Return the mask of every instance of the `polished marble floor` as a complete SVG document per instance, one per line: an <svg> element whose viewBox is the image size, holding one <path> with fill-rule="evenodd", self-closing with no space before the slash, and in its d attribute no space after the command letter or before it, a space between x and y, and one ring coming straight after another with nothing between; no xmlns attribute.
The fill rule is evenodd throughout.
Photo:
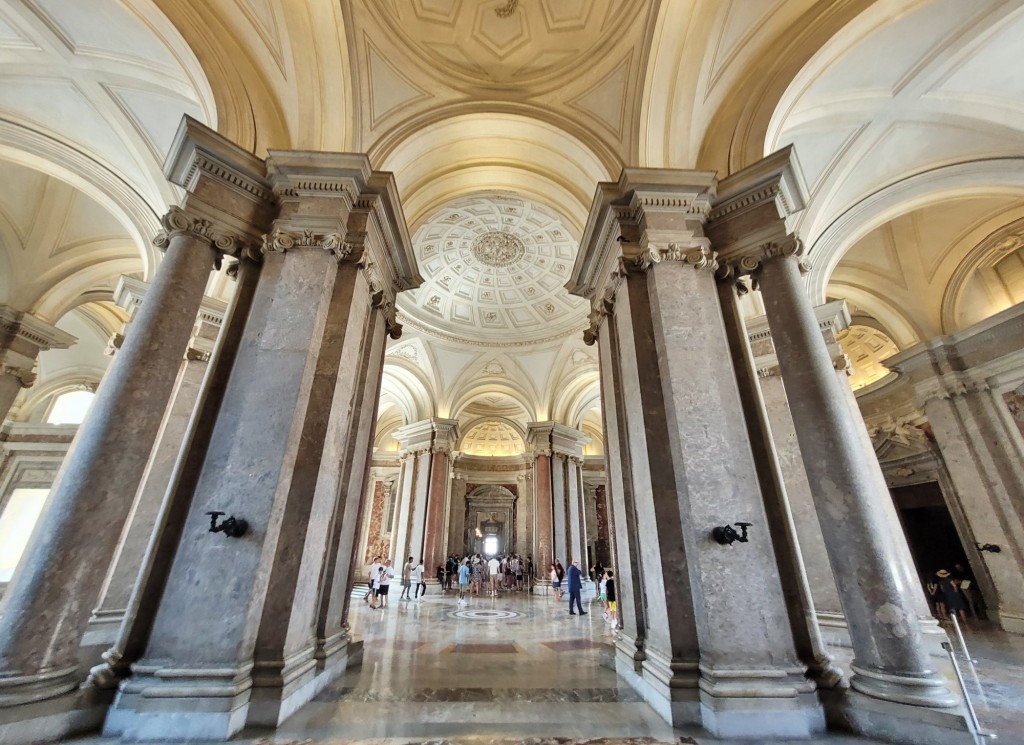
<svg viewBox="0 0 1024 745"><path fill-rule="evenodd" d="M352 668L275 731L245 731L236 739L255 745L369 743L384 745L416 743L471 745L561 745L583 743L606 745L711 744L721 742L701 732L671 729L610 668L612 632L595 604L586 616L569 616L564 604L554 602L550 595L518 593L472 598L465 607L433 590L418 603L391 599L391 608L374 610L354 598L351 619L353 635L364 640L363 665ZM1024 696L1024 641L998 633L967 631L968 640L986 698L978 710L984 724L999 733L999 745L1024 745ZM793 742L835 745L867 745L868 740L838 734ZM111 741L89 737L81 745L105 745ZM841 649L836 660L846 662Z"/></svg>

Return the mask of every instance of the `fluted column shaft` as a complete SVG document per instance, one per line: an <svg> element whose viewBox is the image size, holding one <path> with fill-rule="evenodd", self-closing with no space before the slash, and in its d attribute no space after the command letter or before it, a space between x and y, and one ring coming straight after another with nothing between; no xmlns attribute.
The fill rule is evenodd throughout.
<svg viewBox="0 0 1024 745"><path fill-rule="evenodd" d="M190 335L216 255L209 238L185 231L172 234L151 288L122 347L102 381L88 417L79 430L54 485L47 515L5 598L0 633L0 706L59 695L79 684L76 650L104 576L95 569L109 564L131 503L124 495L134 493L142 477Z"/></svg>
<svg viewBox="0 0 1024 745"><path fill-rule="evenodd" d="M917 615L922 590L914 574L905 542L895 538L891 526L895 521L894 508L878 463L867 458L868 448L861 442L868 437L862 423L855 421L829 356L813 308L803 292L798 257L780 253L761 262L759 282L803 458L850 631L855 653L853 688L872 696L909 704L951 706L957 701L930 666Z"/></svg>

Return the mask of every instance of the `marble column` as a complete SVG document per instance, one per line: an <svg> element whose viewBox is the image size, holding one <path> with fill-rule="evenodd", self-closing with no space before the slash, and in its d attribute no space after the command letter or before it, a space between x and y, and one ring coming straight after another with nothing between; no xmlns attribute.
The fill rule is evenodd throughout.
<svg viewBox="0 0 1024 745"><path fill-rule="evenodd" d="M203 303L179 371L170 400L159 428L159 433L105 580L98 603L89 620L89 627L82 641L84 647L112 643L121 624L168 486L173 475L179 451L200 394L201 387L223 318L225 304L207 297ZM132 313L145 296L148 284L135 281L130 288L123 281L119 287L119 303Z"/></svg>
<svg viewBox="0 0 1024 745"><path fill-rule="evenodd" d="M404 491L396 512L393 547L393 559L399 568L411 554L415 560L424 558L428 566L437 566L429 562L442 559L444 518L448 497L449 455L458 437L458 423L453 420L431 418L399 428L395 434L403 454L402 462Z"/></svg>
<svg viewBox="0 0 1024 745"><path fill-rule="evenodd" d="M568 540L568 514L567 471L568 455L553 449L550 459L551 469L552 520L552 532L553 538L552 549L555 560L561 562L566 571L571 563Z"/></svg>
<svg viewBox="0 0 1024 745"><path fill-rule="evenodd" d="M716 184L713 173L626 168L618 183L600 184L570 283L571 290L592 300L591 328L586 338L602 345L610 327L615 329L617 353L608 363L617 368L623 390L602 403L608 419L621 416L623 431L609 446L609 460L628 460L639 543L618 549L640 561L644 578L647 630L639 680L628 677L657 711L674 724L698 723L717 736L807 736L824 728L823 714L795 649L768 520L757 475L713 273L717 262L702 231ZM711 538L714 527L742 522L749 523L749 540L733 546L721 546ZM757 614L750 612L750 598L756 598Z"/></svg>
<svg viewBox="0 0 1024 745"><path fill-rule="evenodd" d="M862 421L856 420L846 392L842 388L802 281L798 241L789 234L784 219L803 207L804 192L793 149L783 150L721 182L709 232L721 252L720 258L734 273L752 272L760 288L807 475L849 628L855 655L851 685L859 693L848 696L847 725L859 731L894 738L909 736L898 731L913 714L903 712L900 706L951 707L959 701L932 667L923 639L919 616L925 604L904 539L894 531L895 510ZM951 716L946 723L955 730L959 725Z"/></svg>
<svg viewBox="0 0 1024 745"><path fill-rule="evenodd" d="M235 281L235 288L224 314L221 330L217 337L188 422L177 448L177 456L149 531L147 544L135 571L133 582L115 641L102 656L104 663L91 668L88 684L102 689L115 688L119 682L130 674L130 667L144 653L178 544L185 527L201 469L239 348L260 273L261 262L248 250L227 272Z"/></svg>
<svg viewBox="0 0 1024 745"><path fill-rule="evenodd" d="M450 455L459 437L458 421L432 418L433 437L429 486L427 495L426 516L421 553L413 552L416 560L422 559L428 574L430 568L442 563L444 556L444 520L448 505L449 473L451 469Z"/></svg>
<svg viewBox="0 0 1024 745"><path fill-rule="evenodd" d="M78 341L75 337L28 313L17 311L7 305L0 305L0 424L5 419L22 388L30 387L35 381L34 367L39 353L51 349L66 349Z"/></svg>
<svg viewBox="0 0 1024 745"><path fill-rule="evenodd" d="M351 423L366 396L376 402L379 382L369 391L351 389L363 364L382 366L384 332L401 333L394 321L393 293L418 282L393 177L372 171L364 155L272 151L266 170L281 208L273 229L264 239L264 263L234 367L246 374L231 376L197 484L186 527L173 562L145 652L121 686L104 731L139 739L226 739L246 725L275 725L295 711L345 666L324 664L317 657L322 581L340 504L360 500L370 449L369 440L350 442ZM239 539L209 532L211 509L248 521L249 531ZM337 546L337 556L352 557L355 519ZM358 489L337 476L345 471L358 475Z"/></svg>
<svg viewBox="0 0 1024 745"><path fill-rule="evenodd" d="M1019 400L1024 374L1024 352L1019 339L1024 338L1024 305L1017 305L959 333L922 343L886 360L885 365L907 378L913 386L917 403L923 408L955 489L957 503L951 511L980 585L996 600L989 605L989 614L1005 630L1024 635L1024 504L1024 435L1010 414L1010 398ZM978 550L985 545L1000 547L999 553Z"/></svg>
<svg viewBox="0 0 1024 745"><path fill-rule="evenodd" d="M797 514L790 488L796 478L806 479L801 463L795 476L791 465L793 450L798 463L800 455L796 442L779 441L779 431L775 428L778 412L768 408L759 379L772 361L762 356L754 357L749 341L751 331L743 318L738 297L750 292L746 285L727 277L727 281L720 282L718 288L748 429L771 527L790 624L799 656L820 690L836 688L845 684L842 672L827 652L819 624L801 537L817 541L811 546L821 552L815 555L815 580L820 584L825 580L829 580L838 607L838 597L825 552L824 543L810 499L809 489L799 495L806 498L798 504L803 509ZM783 447L787 443L791 469L787 472L783 464Z"/></svg>
<svg viewBox="0 0 1024 745"><path fill-rule="evenodd" d="M551 478L551 454L550 443L542 426L528 426L528 443L534 454L534 507L535 511L534 532L534 554L536 558L537 574L542 582L549 582L550 568L555 558L553 551L553 524Z"/></svg>
<svg viewBox="0 0 1024 745"><path fill-rule="evenodd" d="M103 572L96 568L108 566L131 504L124 494L133 494L142 478L203 294L204 287L217 256L210 237L195 218L176 208L165 217L164 255L147 300L140 310L123 345L101 382L87 419L80 427L52 490L48 512L4 599L3 625L0 629L0 707L48 698L70 691L81 682L77 661L77 646L103 581Z"/></svg>
<svg viewBox="0 0 1024 745"><path fill-rule="evenodd" d="M571 456L566 460L568 543L568 553L569 561L576 560L580 561L580 568L585 578L589 576L589 566L586 550L586 512L583 500L581 473L581 457Z"/></svg>
<svg viewBox="0 0 1024 745"><path fill-rule="evenodd" d="M849 638L839 596L803 462L767 319L761 316L748 320L745 325L759 380L759 386L774 451L784 483L785 499L793 521L816 616L823 630L827 630L837 641L849 645ZM835 372L841 384L849 387L847 360L837 340L837 333L849 326L849 314L843 300L815 307L815 313L831 359L843 362Z"/></svg>

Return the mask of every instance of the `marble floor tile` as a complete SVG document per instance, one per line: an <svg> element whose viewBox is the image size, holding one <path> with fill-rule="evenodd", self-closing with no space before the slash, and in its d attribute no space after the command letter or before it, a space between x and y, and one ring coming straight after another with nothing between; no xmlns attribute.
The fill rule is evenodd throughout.
<svg viewBox="0 0 1024 745"><path fill-rule="evenodd" d="M587 616L568 617L566 604L549 595L501 594L496 597L472 597L467 605L457 605L454 596L435 592L421 600L396 604L379 611L354 602L350 620L353 637L364 641L363 664L347 671L275 731L245 730L236 740L249 745L559 745L714 745L721 742L699 730L674 729L665 723L628 685L618 679L611 664L614 633L595 604ZM968 629L967 638L985 700L977 707L982 723L1000 733L995 745L1024 745L1024 638ZM841 734L831 734L809 740L744 740L745 745L771 742L775 745L866 745L872 741ZM838 662L848 667L852 657L849 648L832 648ZM103 738L85 738L80 745L114 745Z"/></svg>

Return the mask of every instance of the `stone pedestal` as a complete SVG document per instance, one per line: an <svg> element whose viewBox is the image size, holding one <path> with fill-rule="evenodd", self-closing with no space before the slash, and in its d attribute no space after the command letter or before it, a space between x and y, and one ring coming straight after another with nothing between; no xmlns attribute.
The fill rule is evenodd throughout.
<svg viewBox="0 0 1024 745"><path fill-rule="evenodd" d="M602 376L610 372L617 389L602 400L606 421L615 419L615 432L609 426L609 462L624 461L636 516L638 544L616 523L618 549L640 563L647 628L639 674L632 682L658 712L673 724L699 723L717 736L806 736L824 728L823 715L794 647L768 521L764 510L714 278L715 258L702 231L714 190L713 173L626 169L617 184L600 184L570 284L571 291L592 299L590 339L602 346ZM728 548L712 540L713 527L747 522L749 540ZM747 612L748 598L757 595L758 615Z"/></svg>
<svg viewBox="0 0 1024 745"><path fill-rule="evenodd" d="M803 207L803 189L794 155L788 148L722 181L709 232L721 252L720 258L733 274L753 272L763 300L806 472L848 624L855 654L851 684L856 691L900 707L954 707L959 701L932 667L923 639L919 618L926 605L882 475L862 421L854 417L849 390L843 390L801 280L798 242L787 233L784 218ZM865 717L858 720L864 734L893 737L878 718Z"/></svg>
<svg viewBox="0 0 1024 745"><path fill-rule="evenodd" d="M177 461L178 454L198 399L209 361L224 314L224 303L208 298L203 303L176 380L156 441L102 589L99 601L89 620L89 627L82 641L82 647L89 648L113 643L125 614L143 559ZM131 314L141 304L148 288L148 284L124 277L116 294Z"/></svg>
<svg viewBox="0 0 1024 745"><path fill-rule="evenodd" d="M21 389L32 385L35 380L34 366L39 353L51 349L66 349L78 341L75 337L28 313L17 311L5 305L0 305L0 424L5 419Z"/></svg>
<svg viewBox="0 0 1024 745"><path fill-rule="evenodd" d="M918 345L887 360L886 365L911 381L919 404L924 410L955 488L959 508L950 511L964 516L967 525L957 525L972 566L976 568L978 581L992 589L985 594L997 600L989 612L1004 630L1024 634L1024 509L1024 430L1011 414L1011 405L1019 410L1024 398L1024 356L1019 339L1024 338L1024 305L1018 305L966 330ZM999 546L1000 552L979 551L978 546Z"/></svg>
<svg viewBox="0 0 1024 745"><path fill-rule="evenodd" d="M234 367L245 374L230 376L187 519L145 653L121 686L104 731L139 739L226 739L247 724L276 726L344 667L345 635L326 641L341 613L324 598L338 596L337 584L348 584L339 556L350 561L355 518L347 506L360 500L371 444L352 427L369 430L362 416L377 398L353 387L362 380L378 391L385 332L398 335L391 292L417 282L393 178L372 171L364 155L273 152L266 168L282 208L273 230L264 240L264 263ZM247 521L250 529L240 539L210 532L208 513L214 509ZM328 565L335 569L330 585L323 581ZM328 609L327 627L320 624L325 603Z"/></svg>

